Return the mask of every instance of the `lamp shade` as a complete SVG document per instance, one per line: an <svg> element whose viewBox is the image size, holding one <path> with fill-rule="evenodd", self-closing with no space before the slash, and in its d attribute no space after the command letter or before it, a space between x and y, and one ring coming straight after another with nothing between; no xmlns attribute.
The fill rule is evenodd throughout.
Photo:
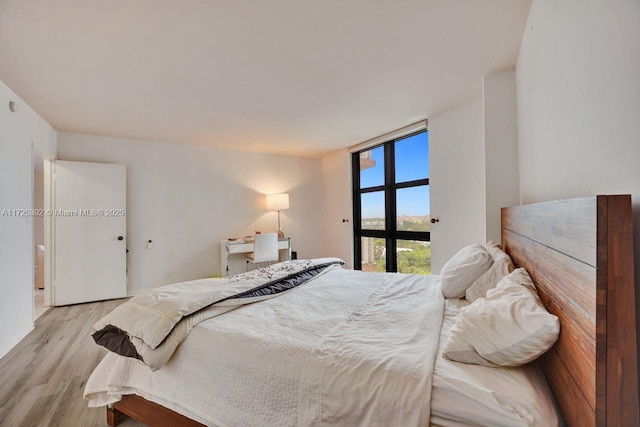
<svg viewBox="0 0 640 427"><path fill-rule="evenodd" d="M289 208L289 193L281 193L279 194L270 194L266 195L266 204L267 210L274 211L284 210Z"/></svg>

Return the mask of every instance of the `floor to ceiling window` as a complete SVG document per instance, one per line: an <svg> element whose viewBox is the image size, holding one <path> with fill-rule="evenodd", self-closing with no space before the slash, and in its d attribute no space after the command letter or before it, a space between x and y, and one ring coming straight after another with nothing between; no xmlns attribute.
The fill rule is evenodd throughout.
<svg viewBox="0 0 640 427"><path fill-rule="evenodd" d="M382 271L421 274L431 274L429 178L428 134L426 130L386 142L380 145L352 154L355 268L367 271Z"/></svg>

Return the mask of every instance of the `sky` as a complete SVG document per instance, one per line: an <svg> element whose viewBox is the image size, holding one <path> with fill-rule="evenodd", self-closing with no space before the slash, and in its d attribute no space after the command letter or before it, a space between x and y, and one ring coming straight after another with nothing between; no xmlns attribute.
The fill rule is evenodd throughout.
<svg viewBox="0 0 640 427"><path fill-rule="evenodd" d="M429 178L428 143L428 131L396 142L395 150L396 160L396 182L404 182L419 179ZM413 216L428 215L430 211L429 189L428 185L411 188L397 190L397 212L399 216L408 215ZM365 188L384 184L384 158L383 147L379 147L372 150L372 157L376 162L376 166L361 171L361 188ZM384 191L362 194L362 218L384 217Z"/></svg>

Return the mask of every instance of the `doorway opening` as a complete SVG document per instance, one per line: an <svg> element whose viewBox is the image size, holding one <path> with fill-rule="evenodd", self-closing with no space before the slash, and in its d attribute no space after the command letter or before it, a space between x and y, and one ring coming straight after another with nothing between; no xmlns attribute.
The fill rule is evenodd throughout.
<svg viewBox="0 0 640 427"><path fill-rule="evenodd" d="M39 318L51 305L51 279L52 275L51 266L53 243L51 236L51 228L52 217L49 213L51 212L51 159L33 147L32 151L33 163L32 172L33 226L33 321Z"/></svg>

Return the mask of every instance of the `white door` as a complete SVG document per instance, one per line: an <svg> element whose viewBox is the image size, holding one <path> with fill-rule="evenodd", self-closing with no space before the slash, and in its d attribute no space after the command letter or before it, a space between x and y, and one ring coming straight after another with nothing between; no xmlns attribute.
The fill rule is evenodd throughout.
<svg viewBox="0 0 640 427"><path fill-rule="evenodd" d="M125 165L64 161L56 161L54 168L54 224L55 246L53 305L63 305L125 297L126 293L126 169Z"/></svg>

